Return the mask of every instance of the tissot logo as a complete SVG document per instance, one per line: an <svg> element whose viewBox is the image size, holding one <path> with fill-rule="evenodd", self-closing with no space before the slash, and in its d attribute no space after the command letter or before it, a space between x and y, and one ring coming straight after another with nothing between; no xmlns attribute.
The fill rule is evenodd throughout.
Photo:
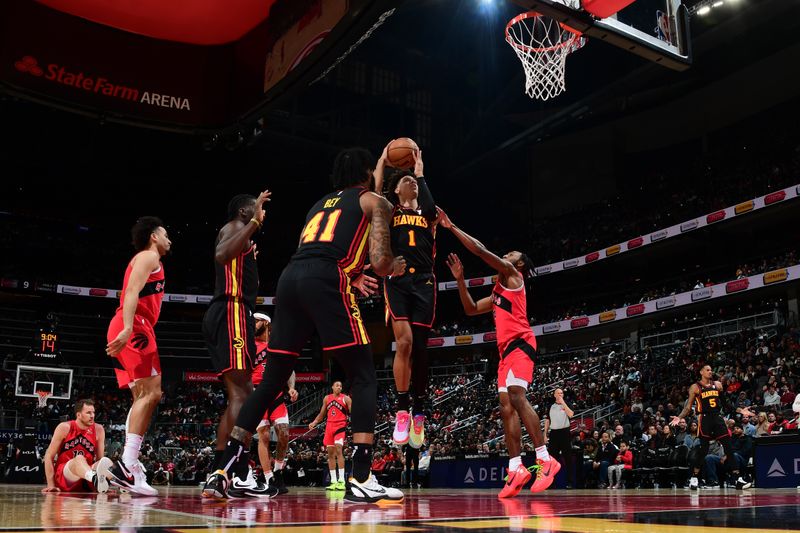
<svg viewBox="0 0 800 533"><path fill-rule="evenodd" d="M150 91L143 91L137 88L114 83L106 78L100 76L94 77L80 71L72 71L69 67L52 63L43 68L39 64L38 60L31 56L25 56L13 64L19 72L28 73L37 77L43 76L45 80L79 89L85 92L148 105L187 111L191 110L189 99Z"/></svg>
<svg viewBox="0 0 800 533"><path fill-rule="evenodd" d="M787 475L784 470L776 457L773 462L768 471L767 477L784 477Z"/></svg>

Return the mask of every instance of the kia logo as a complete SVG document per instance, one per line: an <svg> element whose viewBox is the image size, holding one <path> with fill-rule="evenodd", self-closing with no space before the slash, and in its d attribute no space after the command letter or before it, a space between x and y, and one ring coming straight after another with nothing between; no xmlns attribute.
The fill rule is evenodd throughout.
<svg viewBox="0 0 800 533"><path fill-rule="evenodd" d="M15 67L18 71L22 72L26 72L38 77L43 75L43 70L39 67L36 59L30 56L25 56L20 60L15 62Z"/></svg>

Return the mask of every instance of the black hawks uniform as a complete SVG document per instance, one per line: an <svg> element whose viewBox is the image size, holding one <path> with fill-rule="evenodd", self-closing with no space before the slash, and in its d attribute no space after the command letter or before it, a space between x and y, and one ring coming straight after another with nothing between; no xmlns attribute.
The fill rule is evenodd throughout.
<svg viewBox="0 0 800 533"><path fill-rule="evenodd" d="M215 369L220 375L229 370L248 370L253 368L253 362L256 356L254 312L259 284L258 270L255 255L255 244L246 249L223 266L215 261L215 288L214 297L204 317L202 328L204 338Z"/></svg>
<svg viewBox="0 0 800 533"><path fill-rule="evenodd" d="M386 277L385 282L386 320L407 321L414 325L430 328L434 322L437 286L433 268L436 253L435 234L436 208L424 178L418 178L419 194L417 210L395 205L390 223L390 232L392 249L394 256L403 256L407 264L406 273L397 277Z"/></svg>
<svg viewBox="0 0 800 533"><path fill-rule="evenodd" d="M353 187L325 195L308 212L298 249L282 273L277 286L275 312L269 346L270 352L298 355L315 330L319 333L323 351L370 343L351 285L352 280L361 274L368 249L369 222L360 205L360 197L369 190L363 187Z"/></svg>
<svg viewBox="0 0 800 533"><path fill-rule="evenodd" d="M700 437L709 440L715 440L721 437L730 437L730 432L721 415L721 403L720 392L713 382L708 386L704 386L701 382L698 382L699 392L695 397L695 405L698 416L698 427Z"/></svg>

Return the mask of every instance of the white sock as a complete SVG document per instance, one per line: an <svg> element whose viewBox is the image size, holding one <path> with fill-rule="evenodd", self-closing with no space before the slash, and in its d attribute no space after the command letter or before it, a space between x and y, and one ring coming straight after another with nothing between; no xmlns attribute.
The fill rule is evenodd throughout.
<svg viewBox="0 0 800 533"><path fill-rule="evenodd" d="M275 460L274 466L274 470L277 471L279 471L283 469L285 463L286 462L282 461Z"/></svg>
<svg viewBox="0 0 800 533"><path fill-rule="evenodd" d="M126 434L125 445L122 460L125 465L129 467L135 464L138 460L141 445L143 440L143 436L131 433Z"/></svg>
<svg viewBox="0 0 800 533"><path fill-rule="evenodd" d="M516 470L522 464L520 455L509 459L509 470L512 471Z"/></svg>
<svg viewBox="0 0 800 533"><path fill-rule="evenodd" d="M549 461L551 458L546 447L547 446L541 445L543 446L537 447L535 448L537 459L541 459L543 461Z"/></svg>
<svg viewBox="0 0 800 533"><path fill-rule="evenodd" d="M331 484L332 483L336 483L337 479L336 475L337 473L336 469L334 469L329 471L330 473Z"/></svg>
<svg viewBox="0 0 800 533"><path fill-rule="evenodd" d="M84 479L92 483L95 472L92 470L88 470L84 475Z"/></svg>
<svg viewBox="0 0 800 533"><path fill-rule="evenodd" d="M130 423L130 419L132 410L132 406L131 409L129 409L126 419L125 425L125 429L126 435L129 431Z"/></svg>
<svg viewBox="0 0 800 533"><path fill-rule="evenodd" d="M342 468L338 468L338 479L339 481L343 481L345 480L344 469Z"/></svg>
<svg viewBox="0 0 800 533"><path fill-rule="evenodd" d="M268 484L269 484L269 482L274 476L273 472L271 471L267 472L265 472L265 483Z"/></svg>

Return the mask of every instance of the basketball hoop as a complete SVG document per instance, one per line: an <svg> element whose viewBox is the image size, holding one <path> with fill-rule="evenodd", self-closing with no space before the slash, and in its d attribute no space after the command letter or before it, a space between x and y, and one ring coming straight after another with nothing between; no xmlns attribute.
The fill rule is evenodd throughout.
<svg viewBox="0 0 800 533"><path fill-rule="evenodd" d="M51 392L43 390L38 390L40 391L36 391L36 393L38 397L38 406L39 408L43 408L46 406L47 400L52 394Z"/></svg>
<svg viewBox="0 0 800 533"><path fill-rule="evenodd" d="M582 47L586 41L581 32L533 10L519 15L509 21L505 29L506 40L513 49L522 63L526 77L525 91L528 96L545 101L558 95L565 90L565 63L568 55Z"/></svg>

